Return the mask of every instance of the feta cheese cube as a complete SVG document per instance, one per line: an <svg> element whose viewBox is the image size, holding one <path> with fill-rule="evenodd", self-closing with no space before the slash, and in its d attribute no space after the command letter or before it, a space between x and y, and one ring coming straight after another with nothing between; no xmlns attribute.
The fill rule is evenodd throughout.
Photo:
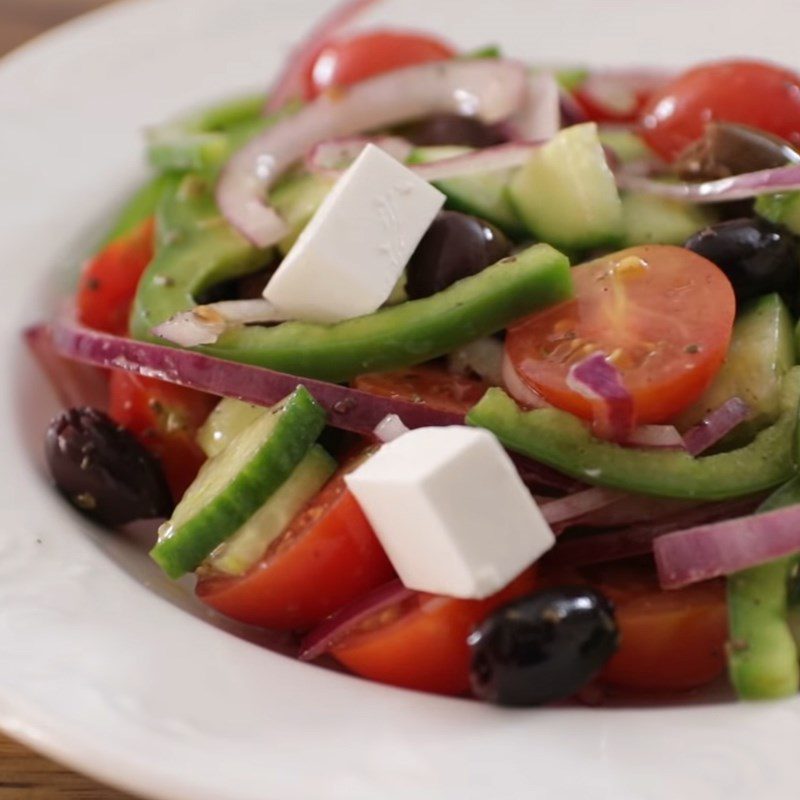
<svg viewBox="0 0 800 800"><path fill-rule="evenodd" d="M374 312L387 300L419 242L445 201L444 195L375 145L368 145L331 191L283 261L263 292L263 296L287 316L307 321L330 323Z"/></svg>
<svg viewBox="0 0 800 800"><path fill-rule="evenodd" d="M501 589L555 544L555 537L500 442L488 431L460 426L415 429L389 443L344 479L365 513L402 581L408 588L455 597L481 599Z"/></svg>

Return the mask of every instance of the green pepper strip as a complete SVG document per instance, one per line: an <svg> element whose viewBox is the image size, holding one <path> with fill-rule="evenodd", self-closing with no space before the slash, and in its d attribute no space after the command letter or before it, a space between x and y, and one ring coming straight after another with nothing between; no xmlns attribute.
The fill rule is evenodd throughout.
<svg viewBox="0 0 800 800"><path fill-rule="evenodd" d="M800 556L795 555L739 572L728 577L727 589L730 635L728 650L729 675L739 697L748 700L773 699L795 695L800 687L800 663L797 646L789 619L789 586L800 561ZM757 514L800 503L800 478L794 478L763 502Z"/></svg>
<svg viewBox="0 0 800 800"><path fill-rule="evenodd" d="M367 371L392 369L429 360L447 353L456 347L505 328L512 321L547 306L569 299L573 295L568 259L549 246L540 243L428 298L407 302L333 325L290 322L271 327L251 326L229 331L215 344L197 349L212 356L258 365L293 374L330 381L344 381ZM215 283L258 269L270 256L253 248L229 226L219 214L203 180L190 175L172 198L167 198L158 216L158 253L140 282L131 318L131 331L133 338L163 342L151 333L152 328L175 314L194 308L197 296Z"/></svg>
<svg viewBox="0 0 800 800"><path fill-rule="evenodd" d="M782 389L780 417L772 426L760 432L750 444L737 450L699 458L677 451L628 448L594 438L585 422L566 412L550 408L524 412L500 389L491 389L467 416L468 423L491 430L505 446L589 483L618 488L649 495L691 499L716 500L741 496L777 486L793 477L795 470L794 458L798 400L800 396L800 366L787 372Z"/></svg>

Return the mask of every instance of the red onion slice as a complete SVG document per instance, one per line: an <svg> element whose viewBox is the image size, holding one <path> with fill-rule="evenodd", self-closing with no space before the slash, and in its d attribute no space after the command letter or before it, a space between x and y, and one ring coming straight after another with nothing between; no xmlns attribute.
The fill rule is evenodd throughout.
<svg viewBox="0 0 800 800"><path fill-rule="evenodd" d="M595 432L598 436L619 442L628 440L634 428L634 411L633 398L624 386L619 372L607 359L603 353L596 352L569 368L566 385L591 401L594 416L593 423Z"/></svg>
<svg viewBox="0 0 800 800"><path fill-rule="evenodd" d="M561 107L559 86L553 74L548 71L539 71L529 75L522 107L509 121L509 129L514 139L531 141L551 139L561 128Z"/></svg>
<svg viewBox="0 0 800 800"><path fill-rule="evenodd" d="M577 538L562 538L553 549L546 554L541 561L549 567L575 567L608 562L652 553L654 541L661 536L684 528L688 525L699 525L751 512L757 507L764 495L760 495L756 498L745 498L717 503L707 503L655 520L648 521L605 533L582 535Z"/></svg>
<svg viewBox="0 0 800 800"><path fill-rule="evenodd" d="M455 113L479 118L490 124L510 116L520 106L525 84L525 70L521 64L495 59L423 63L383 74L348 88L325 94L254 139L232 157L224 169L217 186L216 197L220 210L232 226L256 246L267 247L280 241L286 233L286 224L265 199L271 186L280 175L313 147L326 139L346 137L368 130L383 128L436 113Z"/></svg>
<svg viewBox="0 0 800 800"><path fill-rule="evenodd" d="M800 165L794 164L787 166L747 173L726 178L698 183L678 182L668 182L647 177L622 168L616 172L617 183L620 189L694 203L718 203L751 198L761 195L800 189Z"/></svg>
<svg viewBox="0 0 800 800"><path fill-rule="evenodd" d="M504 354L502 366L502 384L505 389L513 398L517 403L526 408L543 408L551 406L545 399L534 390L527 385L517 372L507 354Z"/></svg>
<svg viewBox="0 0 800 800"><path fill-rule="evenodd" d="M629 117L637 112L642 99L659 90L673 77L674 73L666 70L647 68L610 68L591 71L579 87L581 93L591 98L594 103L606 110L608 114L614 117Z"/></svg>
<svg viewBox="0 0 800 800"><path fill-rule="evenodd" d="M675 449L686 449L683 437L673 425L642 425L634 429L623 445L628 446Z"/></svg>
<svg viewBox="0 0 800 800"><path fill-rule="evenodd" d="M447 158L416 165L410 167L418 176L430 182L456 177L495 172L520 167L526 163L534 151L540 147L543 141L521 141L512 143L498 145Z"/></svg>
<svg viewBox="0 0 800 800"><path fill-rule="evenodd" d="M541 511L546 521L551 525L561 525L562 529L571 521L616 502L625 497L626 493L616 490L597 487L593 487L541 504Z"/></svg>
<svg viewBox="0 0 800 800"><path fill-rule="evenodd" d="M321 52L331 39L339 33L359 16L376 4L380 0L348 0L339 3L323 18L317 23L303 40L293 48L275 82L269 91L264 111L268 114L279 110L291 100L304 96L305 82Z"/></svg>
<svg viewBox="0 0 800 800"><path fill-rule="evenodd" d="M102 410L106 410L108 406L108 381L99 369L67 359L55 348L50 329L44 326L37 326L24 331L25 342L65 408L88 406Z"/></svg>
<svg viewBox="0 0 800 800"><path fill-rule="evenodd" d="M298 658L303 661L312 661L325 653L340 640L366 620L388 608L404 602L415 596L417 593L405 587L398 579L384 585L366 595L332 615L313 630L302 640Z"/></svg>
<svg viewBox="0 0 800 800"><path fill-rule="evenodd" d="M737 572L800 552L800 503L773 511L695 527L662 536L654 542L654 551L660 582L664 589L673 589Z"/></svg>
<svg viewBox="0 0 800 800"><path fill-rule="evenodd" d="M699 455L717 443L740 424L748 418L750 410L747 404L738 397L733 397L711 412L699 423L686 431L683 437L686 449L693 456Z"/></svg>
<svg viewBox="0 0 800 800"><path fill-rule="evenodd" d="M373 433L376 439L383 443L387 443L401 436L409 431L408 427L404 424L401 418L396 414L389 414L378 423Z"/></svg>

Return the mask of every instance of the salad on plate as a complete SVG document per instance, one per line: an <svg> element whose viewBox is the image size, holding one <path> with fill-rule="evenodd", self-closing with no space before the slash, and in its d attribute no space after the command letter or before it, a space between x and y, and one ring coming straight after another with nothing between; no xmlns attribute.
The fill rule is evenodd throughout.
<svg viewBox="0 0 800 800"><path fill-rule="evenodd" d="M153 175L126 204L55 317L25 331L26 341L66 406L45 433L46 456L54 485L79 512L122 535L130 522L152 520L152 558L171 579L193 574L199 601L238 622L293 634L300 660L328 662L382 683L513 706L625 695L676 696L725 679L745 701L792 696L800 689L800 511L797 326L800 303L800 76L779 65L743 59L700 64L678 72L525 64L494 46L463 53L434 33L353 27L371 0L351 0L335 7L293 51L266 95L236 98L148 130L146 146Z"/></svg>

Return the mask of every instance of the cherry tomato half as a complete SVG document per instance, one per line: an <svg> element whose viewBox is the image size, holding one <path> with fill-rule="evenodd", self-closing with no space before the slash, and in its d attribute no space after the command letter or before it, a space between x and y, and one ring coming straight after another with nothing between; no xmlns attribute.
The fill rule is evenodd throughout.
<svg viewBox="0 0 800 800"><path fill-rule="evenodd" d="M119 335L126 335L130 311L141 275L152 259L154 250L154 219L148 219L130 233L115 240L86 264L82 272L76 296L76 308L78 320L88 327Z"/></svg>
<svg viewBox="0 0 800 800"><path fill-rule="evenodd" d="M241 577L207 576L199 581L196 592L201 600L225 615L246 623L277 629L306 629L320 622L336 610L391 579L394 571L357 501L346 488L343 476L362 460L357 457L340 470L313 501L300 513L257 565Z"/></svg>
<svg viewBox="0 0 800 800"><path fill-rule="evenodd" d="M510 329L505 344L507 355L520 378L551 404L587 419L592 419L592 403L567 385L570 367L595 351L602 351L620 372L625 386L633 398L636 423L663 423L697 400L719 370L728 348L735 312L735 297L730 283L721 270L709 261L680 247L650 245L631 248L576 267L572 271L576 299L530 316Z"/></svg>
<svg viewBox="0 0 800 800"><path fill-rule="evenodd" d="M442 367L425 365L384 373L375 373L358 376L353 382L355 388L371 394L424 404L441 411L464 414L479 401L489 387L487 383L479 379L451 373Z"/></svg>
<svg viewBox="0 0 800 800"><path fill-rule="evenodd" d="M467 640L472 631L495 609L512 600L534 591L537 583L533 569L526 571L500 592L484 600L463 600L426 594L417 594L397 606L378 612L377 617L368 619L332 647L331 652L336 659L354 673L378 682L440 694L459 695L468 692L471 655Z"/></svg>
<svg viewBox="0 0 800 800"><path fill-rule="evenodd" d="M351 85L382 73L417 64L452 59L456 53L449 45L437 38L425 34L386 30L379 30L331 42L321 51L308 77L308 95L314 97L332 87Z"/></svg>
<svg viewBox="0 0 800 800"><path fill-rule="evenodd" d="M109 414L118 423L135 434L142 444L161 462L175 500L179 500L192 482L205 459L205 455L195 441L195 435L218 399L210 395L155 379L117 370L111 373Z"/></svg>
<svg viewBox="0 0 800 800"><path fill-rule="evenodd" d="M640 122L644 138L653 149L668 161L672 161L692 142L700 137L707 123L716 120L746 124L783 137L795 145L800 145L800 76L789 70L758 61L738 60L712 63L693 68L678 77L653 96L642 112Z"/></svg>

